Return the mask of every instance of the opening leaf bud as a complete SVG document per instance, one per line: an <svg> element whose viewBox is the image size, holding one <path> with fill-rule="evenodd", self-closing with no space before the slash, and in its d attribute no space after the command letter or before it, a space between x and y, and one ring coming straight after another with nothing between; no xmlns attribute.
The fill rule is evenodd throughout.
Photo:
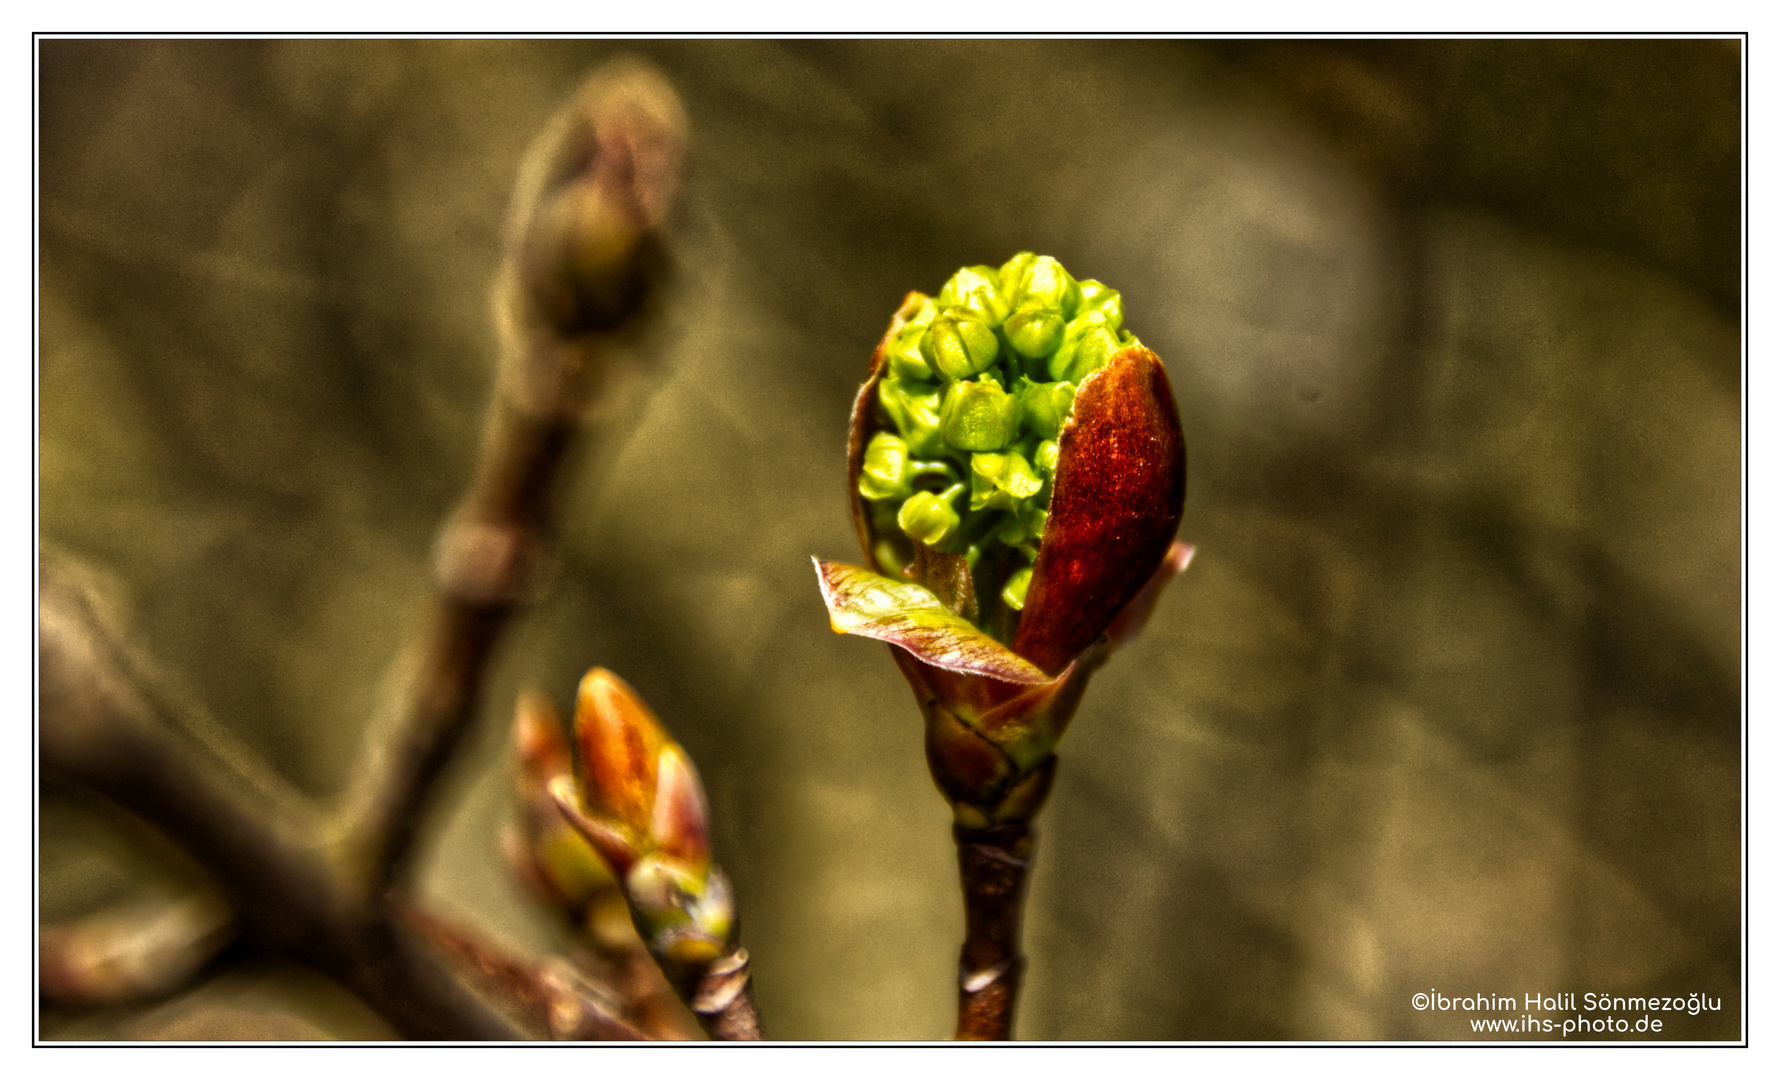
<svg viewBox="0 0 1780 1080"><path fill-rule="evenodd" d="M708 863L710 854L708 815L701 781L689 757L679 745L672 742L662 749L658 761L658 784L650 825L650 835L660 851L691 866L701 868Z"/></svg>

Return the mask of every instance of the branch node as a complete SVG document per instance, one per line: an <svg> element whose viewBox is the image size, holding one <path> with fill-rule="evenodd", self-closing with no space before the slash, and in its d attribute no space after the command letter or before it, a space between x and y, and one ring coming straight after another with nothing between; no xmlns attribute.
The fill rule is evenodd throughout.
<svg viewBox="0 0 1780 1080"><path fill-rule="evenodd" d="M696 1013L706 1016L720 1014L730 1006L747 985L751 977L748 968L748 955L745 949L738 949L712 963L700 979L688 1006Z"/></svg>
<svg viewBox="0 0 1780 1080"><path fill-rule="evenodd" d="M1016 966L1016 958L1010 957L984 969L972 972L960 967L960 987L965 993L974 994L985 989L1013 971Z"/></svg>

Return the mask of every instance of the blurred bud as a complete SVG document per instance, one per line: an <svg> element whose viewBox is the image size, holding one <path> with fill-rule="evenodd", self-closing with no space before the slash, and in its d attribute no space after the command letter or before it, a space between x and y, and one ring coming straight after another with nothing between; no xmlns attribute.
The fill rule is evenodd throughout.
<svg viewBox="0 0 1780 1080"><path fill-rule="evenodd" d="M595 668L584 678L578 691L574 733L581 776L558 775L549 787L561 816L619 871L637 931L672 977L682 981L728 949L734 929L733 903L727 882L711 863L708 810L695 766L633 689L608 670Z"/></svg>
<svg viewBox="0 0 1780 1080"><path fill-rule="evenodd" d="M235 920L227 903L211 889L204 889L176 898L129 903L69 922L44 926L39 937L38 991L54 1003L87 1007L123 1004L165 994L185 982L229 941Z"/></svg>
<svg viewBox="0 0 1780 1080"><path fill-rule="evenodd" d="M554 705L544 696L530 691L520 694L515 710L514 729L518 789L522 800L519 829L506 843L508 859L520 876L546 899L577 920L599 890L613 885L614 877L602 858L581 835L564 822L550 793L550 784L559 776L570 776L573 767L567 734Z"/></svg>
<svg viewBox="0 0 1780 1080"><path fill-rule="evenodd" d="M686 112L670 84L654 69L640 60L620 59L599 70L532 144L523 162L507 224L507 256L495 297L499 326L514 343L541 334L567 339L616 329L638 313L652 282L664 269L659 235L676 201L687 134Z"/></svg>

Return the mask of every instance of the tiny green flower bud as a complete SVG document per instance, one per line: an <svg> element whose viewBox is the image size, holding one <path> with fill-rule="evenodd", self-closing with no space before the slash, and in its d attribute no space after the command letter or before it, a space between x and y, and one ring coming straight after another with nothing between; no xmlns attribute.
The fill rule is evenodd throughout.
<svg viewBox="0 0 1780 1080"><path fill-rule="evenodd" d="M1101 325L1088 325L1079 337L1066 332L1064 343L1050 359L1049 368L1053 378L1079 384L1088 376L1104 367L1107 361L1121 346L1118 335Z"/></svg>
<svg viewBox="0 0 1780 1080"><path fill-rule="evenodd" d="M902 531L911 538L931 546L939 546L959 528L960 518L951 505L951 500L964 489L960 483L940 493L918 492L907 500L899 512L897 520Z"/></svg>
<svg viewBox="0 0 1780 1080"><path fill-rule="evenodd" d="M1019 252L1002 265L997 272L998 283L1003 296L1013 296L1026 271L1038 257L1033 252Z"/></svg>
<svg viewBox="0 0 1780 1080"><path fill-rule="evenodd" d="M1028 503L1023 515L1023 520L1026 531L1034 540L1042 540L1048 521L1048 511L1040 504L1041 500Z"/></svg>
<svg viewBox="0 0 1780 1080"><path fill-rule="evenodd" d="M999 327L1006 318L1011 306L1001 290L997 270L985 266L965 267L953 275L934 300L940 309L963 308L989 325L991 329Z"/></svg>
<svg viewBox="0 0 1780 1080"><path fill-rule="evenodd" d="M996 540L1010 547L1022 544L1028 538L1021 517L1016 513L1010 513L996 528L993 535Z"/></svg>
<svg viewBox="0 0 1780 1080"><path fill-rule="evenodd" d="M1122 328L1123 322L1122 300L1119 292L1104 285L1097 281L1089 280L1080 283L1082 298L1077 314L1071 317L1073 321L1093 314L1110 329L1116 331Z"/></svg>
<svg viewBox="0 0 1780 1080"><path fill-rule="evenodd" d="M1059 445L1056 441L1047 439L1039 443L1034 455L1034 463L1039 473L1047 477L1054 476L1059 458Z"/></svg>
<svg viewBox="0 0 1780 1080"><path fill-rule="evenodd" d="M1035 359L1049 355L1062 342L1066 324L1061 314L1051 309L1033 305L1023 305L1004 323L1004 332L1011 347L1023 356Z"/></svg>
<svg viewBox="0 0 1780 1080"><path fill-rule="evenodd" d="M899 551L895 543L888 539L879 539L873 547L873 556L877 564L886 574L901 578L905 577L903 567L907 559L905 554Z"/></svg>
<svg viewBox="0 0 1780 1080"><path fill-rule="evenodd" d="M1023 609L1033 569L1028 567L1014 572L1009 578L1001 594L1002 600L1009 608L1018 611Z"/></svg>
<svg viewBox="0 0 1780 1080"><path fill-rule="evenodd" d="M867 448L859 481L859 493L867 499L887 499L906 494L911 479L906 441L888 432L878 432L873 438Z"/></svg>
<svg viewBox="0 0 1780 1080"><path fill-rule="evenodd" d="M1065 318L1072 318L1082 303L1082 289L1054 257L1038 256L1023 268L1017 285L1007 293L1010 304L1016 307L1034 306L1057 312Z"/></svg>
<svg viewBox="0 0 1780 1080"><path fill-rule="evenodd" d="M999 356L999 343L989 324L967 313L952 309L937 315L920 341L920 352L927 365L946 379L955 380L968 378L989 368Z"/></svg>
<svg viewBox="0 0 1780 1080"><path fill-rule="evenodd" d="M954 383L947 391L941 409L941 423L945 441L958 450L977 452L999 451L1010 442L1019 424L1019 402L991 378L975 381Z"/></svg>
<svg viewBox="0 0 1780 1080"><path fill-rule="evenodd" d="M931 380L937 377L928 364L920 349L921 340L937 312L937 307L931 298L923 298L918 308L886 348L886 357L891 375L896 378L908 380Z"/></svg>
<svg viewBox="0 0 1780 1080"><path fill-rule="evenodd" d="M912 454L922 457L936 456L944 452L945 446L941 431L941 392L935 387L886 378L879 383L879 399Z"/></svg>
<svg viewBox="0 0 1780 1080"><path fill-rule="evenodd" d="M976 453L972 455L972 491L970 505L971 510L992 509L1015 510L1020 502L1038 493L1043 488L1043 481L1036 476L1027 460L1016 451L1002 453ZM1019 535L1007 543L1016 543L1025 536L1022 528Z"/></svg>
<svg viewBox="0 0 1780 1080"><path fill-rule="evenodd" d="M898 379L917 380L929 380L937 378L920 350L924 329L916 334L898 338L885 352L891 376Z"/></svg>
<svg viewBox="0 0 1780 1080"><path fill-rule="evenodd" d="M1023 380L1017 387L1024 421L1027 427L1045 439L1052 440L1057 438L1071 411L1076 388L1070 382L1052 383L1039 383Z"/></svg>

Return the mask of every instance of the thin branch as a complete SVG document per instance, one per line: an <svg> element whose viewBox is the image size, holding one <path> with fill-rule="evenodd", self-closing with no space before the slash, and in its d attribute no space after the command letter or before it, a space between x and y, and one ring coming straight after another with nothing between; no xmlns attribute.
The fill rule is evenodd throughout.
<svg viewBox="0 0 1780 1080"><path fill-rule="evenodd" d="M404 705L386 723L375 723L344 803L348 830L368 853L379 884L398 879L430 791L473 716L490 657L513 612L535 589L553 523L558 475L581 430L588 403L610 376L610 368L658 303L667 263L658 232L675 201L686 133L684 113L672 88L652 68L622 60L595 75L537 139L522 165L508 224L506 255L494 291L495 315L502 341L502 361L475 478L441 535L435 563L441 589L432 617L403 654L412 672Z"/></svg>
<svg viewBox="0 0 1780 1080"><path fill-rule="evenodd" d="M401 922L445 957L468 983L521 1012L525 1026L560 1041L646 1041L651 1037L617 1015L619 1004L606 999L600 988L580 975L573 963L554 957L539 963L529 963L510 956L492 944L439 917L400 902L394 906Z"/></svg>
<svg viewBox="0 0 1780 1080"><path fill-rule="evenodd" d="M225 740L218 746L211 731L191 731L138 659L117 643L89 576L64 558L45 552L40 569L39 675L40 759L45 769L75 777L154 822L206 867L234 904L246 935L256 946L302 958L356 992L403 1034L416 1038L511 1037L511 1026L451 985L425 958L411 957L380 917L381 903L356 892L312 805Z"/></svg>
<svg viewBox="0 0 1780 1080"><path fill-rule="evenodd" d="M748 952L738 946L708 966L695 982L687 1003L712 1039L719 1041L760 1041L762 1037L758 1010L752 998Z"/></svg>
<svg viewBox="0 0 1780 1080"><path fill-rule="evenodd" d="M222 727L181 706L106 613L90 578L67 560L46 552L40 566L40 752L43 765L90 785L155 822L207 867L239 910L244 931L255 944L310 963L357 993L407 1038L508 1038L532 1035L460 984L427 939L393 918L386 897L404 877L417 828L437 781L474 717L487 667L514 609L532 593L551 529L558 474L579 432L585 406L658 299L665 258L658 232L674 200L686 125L678 100L661 76L635 62L620 62L595 75L534 145L522 169L495 298L504 354L475 480L441 535L437 561L441 588L431 616L398 661L409 673L403 706L372 724L344 798L331 811L320 808L269 770Z"/></svg>
<svg viewBox="0 0 1780 1080"><path fill-rule="evenodd" d="M1013 823L975 831L954 827L966 913L966 939L961 951L957 1038L961 1040L1011 1040L1013 1020L1024 960L1019 949L1022 909L1032 841L1029 824Z"/></svg>

